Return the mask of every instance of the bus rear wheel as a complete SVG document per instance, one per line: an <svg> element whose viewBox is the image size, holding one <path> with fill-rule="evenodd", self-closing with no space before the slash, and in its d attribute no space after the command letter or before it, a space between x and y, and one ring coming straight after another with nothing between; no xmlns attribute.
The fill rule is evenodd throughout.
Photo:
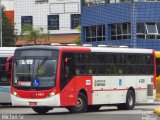
<svg viewBox="0 0 160 120"><path fill-rule="evenodd" d="M86 96L82 93L79 93L77 100L77 105L75 106L68 107L68 110L73 113L85 112L84 111L86 110L87 106L87 100Z"/></svg>
<svg viewBox="0 0 160 120"><path fill-rule="evenodd" d="M49 107L32 107L33 111L34 111L39 114L45 114L50 110L52 109Z"/></svg>
<svg viewBox="0 0 160 120"><path fill-rule="evenodd" d="M135 94L133 90L128 90L126 98L126 103L117 105L117 108L120 110L130 110L134 108L135 106Z"/></svg>

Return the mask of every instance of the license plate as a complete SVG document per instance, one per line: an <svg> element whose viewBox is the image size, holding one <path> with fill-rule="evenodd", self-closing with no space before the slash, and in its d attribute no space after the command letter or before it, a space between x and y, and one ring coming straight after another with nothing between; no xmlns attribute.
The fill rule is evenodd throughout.
<svg viewBox="0 0 160 120"><path fill-rule="evenodd" d="M32 106L37 106L37 102L29 102L29 105Z"/></svg>

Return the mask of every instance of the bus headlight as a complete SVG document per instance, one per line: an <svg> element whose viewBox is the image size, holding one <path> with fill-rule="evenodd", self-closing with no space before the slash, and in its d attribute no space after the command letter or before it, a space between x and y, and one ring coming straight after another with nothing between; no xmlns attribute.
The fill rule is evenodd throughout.
<svg viewBox="0 0 160 120"><path fill-rule="evenodd" d="M55 95L55 91L53 91L46 97L51 97Z"/></svg>
<svg viewBox="0 0 160 120"><path fill-rule="evenodd" d="M19 97L19 94L18 96L17 92L14 91L13 94L14 96Z"/></svg>

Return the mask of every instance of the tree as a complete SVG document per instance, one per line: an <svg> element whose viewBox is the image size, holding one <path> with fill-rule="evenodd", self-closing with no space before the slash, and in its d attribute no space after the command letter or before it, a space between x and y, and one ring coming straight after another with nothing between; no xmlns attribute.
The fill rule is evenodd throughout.
<svg viewBox="0 0 160 120"><path fill-rule="evenodd" d="M15 40L14 31L14 26L11 22L9 18L8 18L5 13L5 9L3 6L1 10L2 10L2 46L7 46L7 47L16 45L15 44L14 38Z"/></svg>
<svg viewBox="0 0 160 120"><path fill-rule="evenodd" d="M23 25L21 34L25 37L30 41L33 41L34 45L37 45L37 39L40 38L44 37L48 37L48 34L44 34L43 32L43 28L39 27L35 28L33 28L33 26L28 24L24 24L26 25Z"/></svg>
<svg viewBox="0 0 160 120"><path fill-rule="evenodd" d="M75 42L77 45L81 45L81 38L79 36L75 41ZM81 27L79 26L78 26L75 28L79 31L81 31Z"/></svg>

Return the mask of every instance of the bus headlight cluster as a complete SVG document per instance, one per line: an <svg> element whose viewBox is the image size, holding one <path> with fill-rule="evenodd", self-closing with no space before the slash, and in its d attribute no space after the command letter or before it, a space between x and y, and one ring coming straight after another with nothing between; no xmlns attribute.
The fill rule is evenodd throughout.
<svg viewBox="0 0 160 120"><path fill-rule="evenodd" d="M51 97L55 95L55 91L53 91L46 97Z"/></svg>
<svg viewBox="0 0 160 120"><path fill-rule="evenodd" d="M18 96L17 92L14 91L13 94L14 96L19 97L19 94Z"/></svg>

